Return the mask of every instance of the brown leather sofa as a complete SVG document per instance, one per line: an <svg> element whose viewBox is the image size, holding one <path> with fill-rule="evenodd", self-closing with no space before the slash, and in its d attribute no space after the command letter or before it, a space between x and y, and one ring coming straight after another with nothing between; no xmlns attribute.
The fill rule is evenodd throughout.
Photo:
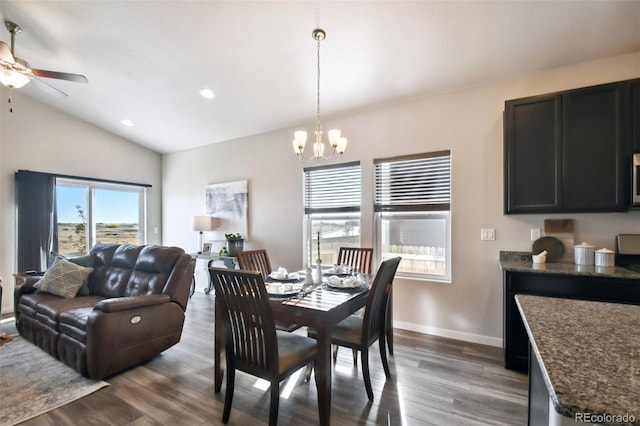
<svg viewBox="0 0 640 426"><path fill-rule="evenodd" d="M88 279L89 294L66 298L38 290L33 286L40 278L26 276L15 287L14 310L18 332L25 338L80 372L83 376L98 379L107 377L144 362L179 342L183 326L195 265L195 261L181 249L176 247L98 244L89 252L93 259L93 270Z"/></svg>

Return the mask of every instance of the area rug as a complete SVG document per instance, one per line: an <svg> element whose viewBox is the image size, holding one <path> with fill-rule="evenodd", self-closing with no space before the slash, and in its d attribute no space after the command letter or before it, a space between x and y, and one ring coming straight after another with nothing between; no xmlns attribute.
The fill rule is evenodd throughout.
<svg viewBox="0 0 640 426"><path fill-rule="evenodd" d="M81 376L78 372L52 357L38 347L17 335L13 322L3 322L0 326L0 332L8 333L13 340L0 346L0 425L4 426L13 425L25 421L90 394L109 384L103 381L87 379Z"/></svg>

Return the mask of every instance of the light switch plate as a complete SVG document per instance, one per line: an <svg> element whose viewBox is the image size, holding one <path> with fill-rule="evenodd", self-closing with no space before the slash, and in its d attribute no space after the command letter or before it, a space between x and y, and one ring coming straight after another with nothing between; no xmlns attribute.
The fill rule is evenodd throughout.
<svg viewBox="0 0 640 426"><path fill-rule="evenodd" d="M493 228L482 228L481 231L481 240L486 241L491 241L495 240L495 229Z"/></svg>

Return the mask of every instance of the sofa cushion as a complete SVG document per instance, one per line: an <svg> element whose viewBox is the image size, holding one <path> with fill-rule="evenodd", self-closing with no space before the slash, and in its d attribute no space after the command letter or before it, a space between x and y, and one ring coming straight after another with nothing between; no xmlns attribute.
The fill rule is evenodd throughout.
<svg viewBox="0 0 640 426"><path fill-rule="evenodd" d="M36 308L37 313L41 314L57 322L59 320L59 316L64 312L77 309L86 308L92 308L99 302L105 298L98 296L84 296L86 297L68 298L59 297L54 300L50 300L46 302L39 303Z"/></svg>
<svg viewBox="0 0 640 426"><path fill-rule="evenodd" d="M60 297L55 295L43 292L36 292L22 295L19 300L17 307L18 312L25 315L30 317L35 318L37 313L37 308L39 304L44 302L48 302L60 299Z"/></svg>
<svg viewBox="0 0 640 426"><path fill-rule="evenodd" d="M62 258L57 258L52 266L46 271L44 276L33 286L39 290L67 298L71 298L75 297L79 290L84 285L94 268L83 267Z"/></svg>
<svg viewBox="0 0 640 426"><path fill-rule="evenodd" d="M86 334L89 314L93 311L93 307L78 307L80 308L71 309L67 311L60 313L59 320L59 328L61 332L66 334L81 342L86 344Z"/></svg>
<svg viewBox="0 0 640 426"><path fill-rule="evenodd" d="M145 246L140 252L135 264L135 268L128 281L125 296L136 296L156 294L160 294L165 290L165 286L177 262L183 253L182 249L171 247Z"/></svg>

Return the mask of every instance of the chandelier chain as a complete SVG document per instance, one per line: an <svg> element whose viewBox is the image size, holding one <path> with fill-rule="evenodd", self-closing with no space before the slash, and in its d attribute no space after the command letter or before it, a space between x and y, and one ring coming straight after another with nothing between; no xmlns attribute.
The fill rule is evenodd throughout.
<svg viewBox="0 0 640 426"><path fill-rule="evenodd" d="M318 39L317 42L317 117L316 130L319 131L320 129L320 39Z"/></svg>

